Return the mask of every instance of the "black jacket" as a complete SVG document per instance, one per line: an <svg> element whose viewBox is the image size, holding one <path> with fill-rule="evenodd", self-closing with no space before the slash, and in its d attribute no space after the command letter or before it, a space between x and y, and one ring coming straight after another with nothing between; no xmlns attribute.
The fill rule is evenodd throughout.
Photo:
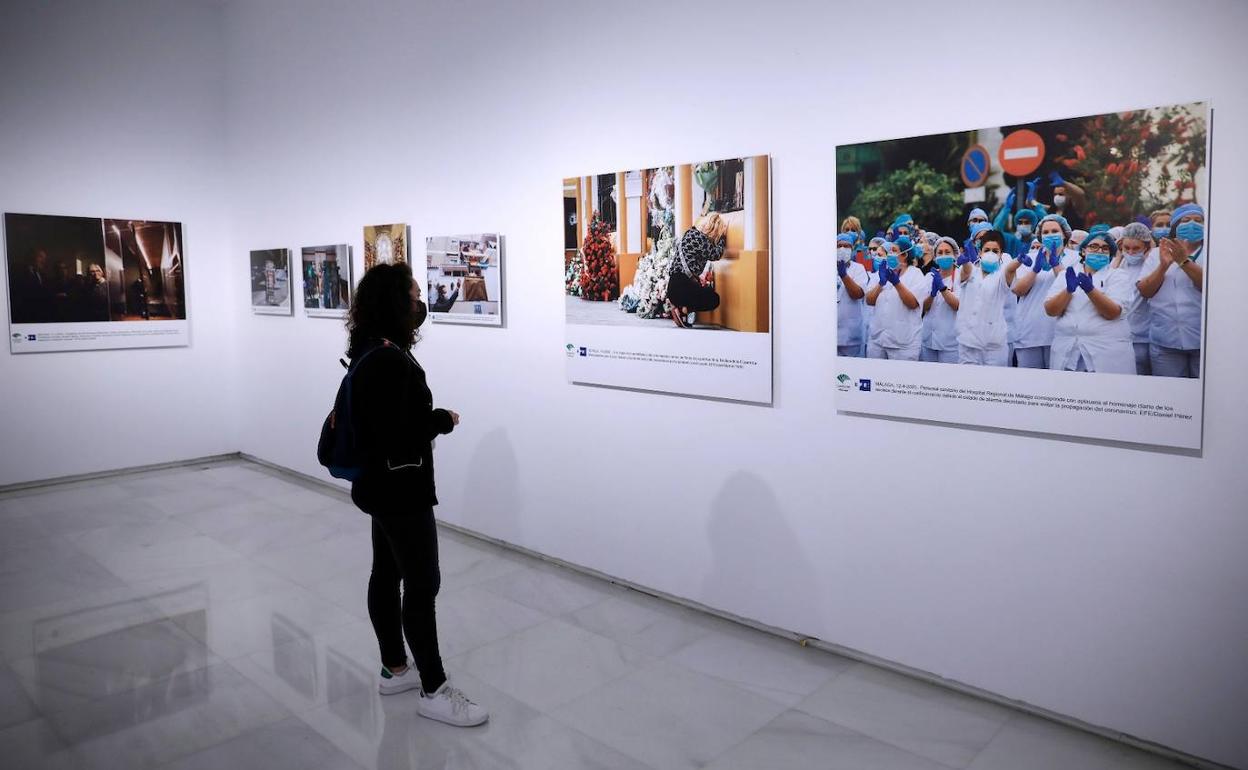
<svg viewBox="0 0 1248 770"><path fill-rule="evenodd" d="M454 421L446 409L435 409L424 371L410 354L390 344L375 351L360 363L352 378L351 413L356 443L362 462L362 473L352 484L352 499L361 510L373 515L403 514L426 509L437 504L434 476L432 442L435 436L452 432Z"/></svg>

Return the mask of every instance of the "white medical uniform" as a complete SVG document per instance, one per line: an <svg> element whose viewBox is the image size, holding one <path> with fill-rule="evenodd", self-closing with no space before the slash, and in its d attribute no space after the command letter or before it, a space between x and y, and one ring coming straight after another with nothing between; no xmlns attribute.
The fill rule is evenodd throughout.
<svg viewBox="0 0 1248 770"><path fill-rule="evenodd" d="M1161 286L1153 297L1149 298L1150 318L1150 354L1153 375L1199 377L1202 293L1178 265L1171 264L1167 269ZM1160 262L1159 252L1155 251L1146 259L1140 275L1146 277L1156 270ZM1204 253L1203 247L1195 256L1200 258Z"/></svg>
<svg viewBox="0 0 1248 770"><path fill-rule="evenodd" d="M864 333L863 310L865 304L865 296L856 300L850 297L838 274L837 281L837 310L838 356L863 357ZM849 260L847 270L848 275L865 293L868 282L868 273L857 261Z"/></svg>
<svg viewBox="0 0 1248 770"><path fill-rule="evenodd" d="M958 347L956 327L957 312L948 305L942 292L932 298L930 310L923 316L921 360L935 362L958 363ZM934 268L927 276L925 293L921 296L924 301L931 295L931 286L940 268ZM957 293L957 275L955 271L951 276L942 278L946 286L956 297Z"/></svg>
<svg viewBox="0 0 1248 770"><path fill-rule="evenodd" d="M1079 270L1080 258L1078 252L1068 248L1062 254L1060 271L1055 274L1053 270L1047 268L1036 275L1029 293L1019 299L1015 323L1016 338L1015 347L1019 368L1048 368L1050 349L1052 343L1056 319L1048 316L1044 309L1044 303L1054 282L1059 281L1064 287L1064 279L1061 275L1067 266L1075 266ZM1015 280L1019 280L1023 270L1033 270L1026 266L1021 266ZM1029 254L1034 259L1037 255Z"/></svg>
<svg viewBox="0 0 1248 770"><path fill-rule="evenodd" d="M1143 266L1149 255L1144 255L1138 264L1130 265L1123 254L1122 259L1118 268L1129 278L1133 291L1127 312L1128 321L1132 334L1132 340L1136 362L1136 373L1142 375L1151 375L1151 367L1149 339L1151 322L1150 302L1138 290L1138 282L1142 276L1147 275L1143 271Z"/></svg>
<svg viewBox="0 0 1248 770"><path fill-rule="evenodd" d="M1004 295L1009 293L1004 267L1000 267L991 274L984 274L979 266L975 266L968 280L964 283L957 274L955 278L960 289L959 296L960 305L955 324L959 349L959 363L1000 366L1008 366L1008 332L1004 312Z"/></svg>
<svg viewBox="0 0 1248 770"><path fill-rule="evenodd" d="M1117 318L1109 320L1101 316L1086 292L1079 288L1072 294L1065 312L1056 319L1055 331L1050 353L1050 369L1107 373L1135 374L1136 370L1130 327L1126 313L1131 297L1131 284L1126 272L1107 267L1092 275L1093 285L1123 309ZM1065 276L1054 282L1047 296L1053 297L1067 291Z"/></svg>
<svg viewBox="0 0 1248 770"><path fill-rule="evenodd" d="M899 284L905 286L919 303L912 310L904 305L896 288L890 283L884 285L876 300L868 347L868 357L918 361L920 353L922 318L922 304L924 287L930 287L927 276L923 275L919 268L912 266L904 269L899 278Z"/></svg>

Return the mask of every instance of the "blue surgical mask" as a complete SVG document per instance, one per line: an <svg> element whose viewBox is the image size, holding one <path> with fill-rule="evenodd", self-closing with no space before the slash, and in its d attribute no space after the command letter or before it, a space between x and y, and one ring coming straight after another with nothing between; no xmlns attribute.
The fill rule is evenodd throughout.
<svg viewBox="0 0 1248 770"><path fill-rule="evenodd" d="M879 268L885 263L885 259L881 257L877 256L873 256L873 268L878 271Z"/></svg>
<svg viewBox="0 0 1248 770"><path fill-rule="evenodd" d="M1144 253L1135 254L1124 252L1124 257L1126 262L1131 265L1136 265L1141 263L1145 257Z"/></svg>
<svg viewBox="0 0 1248 770"><path fill-rule="evenodd" d="M837 260L843 262L848 261L851 255L852 251L849 247L838 247L837 252Z"/></svg>
<svg viewBox="0 0 1248 770"><path fill-rule="evenodd" d="M955 258L951 256L940 256L935 258L935 261L941 270L949 270L955 265Z"/></svg>
<svg viewBox="0 0 1248 770"><path fill-rule="evenodd" d="M1193 221L1187 221L1179 224L1176 228L1176 234L1179 239L1189 242L1203 242L1204 238L1204 223Z"/></svg>
<svg viewBox="0 0 1248 770"><path fill-rule="evenodd" d="M1020 224L1017 228L1017 238L1024 239L1030 238L1033 232L1032 226L1028 224Z"/></svg>
<svg viewBox="0 0 1248 770"><path fill-rule="evenodd" d="M1056 234L1043 235L1042 242L1046 249L1051 251L1060 249L1062 247L1064 240L1063 236Z"/></svg>
<svg viewBox="0 0 1248 770"><path fill-rule="evenodd" d="M1102 270L1110 263L1111 257L1107 254L1090 254L1085 255L1084 261L1086 265L1090 267L1095 272Z"/></svg>
<svg viewBox="0 0 1248 770"><path fill-rule="evenodd" d="M990 274L996 271L1000 266L1000 256L994 253L984 252L981 255L980 264L985 274Z"/></svg>
<svg viewBox="0 0 1248 770"><path fill-rule="evenodd" d="M1153 228L1153 235L1156 240L1160 241L1160 239L1169 237L1169 228L1165 227Z"/></svg>
<svg viewBox="0 0 1248 770"><path fill-rule="evenodd" d="M887 259L887 264L890 269L898 269L900 265L900 258L896 255L890 254Z"/></svg>

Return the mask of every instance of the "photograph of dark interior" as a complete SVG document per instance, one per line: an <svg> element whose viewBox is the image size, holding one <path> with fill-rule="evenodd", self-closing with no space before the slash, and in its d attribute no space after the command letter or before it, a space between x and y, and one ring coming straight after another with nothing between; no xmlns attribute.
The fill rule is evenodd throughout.
<svg viewBox="0 0 1248 770"><path fill-rule="evenodd" d="M8 264L10 318L13 323L50 323L109 320L109 299L111 288L107 275L100 218L18 214L5 214L6 250Z"/></svg>
<svg viewBox="0 0 1248 770"><path fill-rule="evenodd" d="M186 319L182 230L181 223L136 220L105 219L103 231L105 247L106 271L109 276L109 295L111 299L111 319L117 321L162 320L181 320Z"/></svg>

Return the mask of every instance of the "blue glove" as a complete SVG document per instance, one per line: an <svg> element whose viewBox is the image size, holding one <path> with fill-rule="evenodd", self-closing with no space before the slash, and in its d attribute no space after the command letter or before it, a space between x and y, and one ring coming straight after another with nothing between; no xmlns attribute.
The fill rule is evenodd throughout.
<svg viewBox="0 0 1248 770"><path fill-rule="evenodd" d="M848 263L849 262L839 261L837 263L837 272L839 277L843 278L847 277Z"/></svg>
<svg viewBox="0 0 1248 770"><path fill-rule="evenodd" d="M1033 260L1030 254L1023 254L1018 257L1018 261L1025 266L1032 267L1034 262L1039 260L1038 254L1037 256L1037 260Z"/></svg>
<svg viewBox="0 0 1248 770"><path fill-rule="evenodd" d="M1031 266L1034 272L1038 274L1050 266L1046 259L1044 250L1042 248L1035 250L1034 262Z"/></svg>
<svg viewBox="0 0 1248 770"><path fill-rule="evenodd" d="M1036 177L1026 183L1026 201L1034 201L1035 199L1037 188L1041 180L1040 177Z"/></svg>
<svg viewBox="0 0 1248 770"><path fill-rule="evenodd" d="M945 287L942 277L939 270L933 270L931 274L932 275L931 298L937 296Z"/></svg>
<svg viewBox="0 0 1248 770"><path fill-rule="evenodd" d="M1048 267L1056 269L1060 266L1061 259L1061 255L1058 248L1048 249L1041 248L1047 256Z"/></svg>
<svg viewBox="0 0 1248 770"><path fill-rule="evenodd" d="M962 255L957 258L956 265L959 266L975 262L976 260L975 256L969 251L964 251Z"/></svg>
<svg viewBox="0 0 1248 770"><path fill-rule="evenodd" d="M1078 280L1079 288L1082 288L1086 293L1090 293L1095 288L1093 283L1092 276L1085 272L1078 274Z"/></svg>
<svg viewBox="0 0 1248 770"><path fill-rule="evenodd" d="M1016 200L1016 190L1011 189L1009 193L1005 202L1005 206L1006 210L1012 212L1014 208Z"/></svg>
<svg viewBox="0 0 1248 770"><path fill-rule="evenodd" d="M895 286L899 283L900 271L895 271L889 268L887 278L889 282Z"/></svg>
<svg viewBox="0 0 1248 770"><path fill-rule="evenodd" d="M1068 266L1065 273L1065 278L1067 290L1068 292L1073 294L1080 285L1080 281L1075 272L1073 266Z"/></svg>
<svg viewBox="0 0 1248 770"><path fill-rule="evenodd" d="M1065 186L1067 183L1056 170L1050 172L1049 176L1050 184L1053 186Z"/></svg>
<svg viewBox="0 0 1248 770"><path fill-rule="evenodd" d="M878 269L878 279L881 286L888 282L887 276L889 271L887 265L882 263Z"/></svg>

